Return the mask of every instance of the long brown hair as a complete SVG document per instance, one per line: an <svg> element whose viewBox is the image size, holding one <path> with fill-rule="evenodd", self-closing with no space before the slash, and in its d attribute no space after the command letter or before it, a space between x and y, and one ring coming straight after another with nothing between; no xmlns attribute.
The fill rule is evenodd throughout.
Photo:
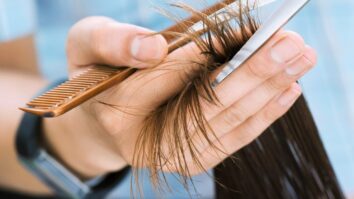
<svg viewBox="0 0 354 199"><path fill-rule="evenodd" d="M317 129L309 109L303 96L301 96L290 110L282 117L268 128L259 138L249 145L234 154L228 159L214 169L215 178L222 182L222 184L216 184L217 198L288 198L292 199L303 198L344 198L322 143Z"/></svg>
<svg viewBox="0 0 354 199"><path fill-rule="evenodd" d="M174 4L191 13L195 19L201 20L208 31L201 36L184 25L189 21L178 24L182 33L162 32L167 37L172 34L190 38L200 49L203 59L198 62L188 63L198 65L193 73L189 75L182 90L177 94L166 101L153 111L145 118L144 125L138 137L133 160L135 166L139 167L143 165L148 168L153 184L158 187L166 181L162 172L162 178L160 174L161 168L165 167L180 174L181 182L186 185L191 176L187 165L186 154L190 154L195 165L205 171L199 158L200 154L192 138L191 126L200 138L218 150L223 150L216 147L211 140L217 136L210 137L208 133L212 130L203 114L201 103L201 98L217 106L218 100L211 85L212 81L211 75L215 70L220 68L235 55L258 28L258 22L252 16L248 7L239 6L239 10L227 9L224 14L233 19L227 23L216 17L211 18L187 5L183 4ZM288 113L267 129L261 137L248 146L234 154L214 169L217 194L217 198L343 198L342 194L318 134L317 129L303 95ZM136 169L135 176L138 182L139 173Z"/></svg>

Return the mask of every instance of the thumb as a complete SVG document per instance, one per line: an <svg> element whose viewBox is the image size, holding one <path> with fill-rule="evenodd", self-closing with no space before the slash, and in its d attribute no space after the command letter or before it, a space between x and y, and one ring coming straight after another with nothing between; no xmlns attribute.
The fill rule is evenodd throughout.
<svg viewBox="0 0 354 199"><path fill-rule="evenodd" d="M80 21L72 27L69 33L67 45L67 55L70 68L95 64L106 64L114 66L126 66L138 68L144 68L153 66L161 62L167 54L168 49L166 40L160 35L156 35L153 31L140 27L128 24L119 23L111 19L104 17L90 17Z"/></svg>

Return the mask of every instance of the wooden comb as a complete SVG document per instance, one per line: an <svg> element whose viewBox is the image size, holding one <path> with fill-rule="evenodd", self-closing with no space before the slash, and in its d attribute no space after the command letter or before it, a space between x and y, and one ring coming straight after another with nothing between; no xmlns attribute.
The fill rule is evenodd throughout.
<svg viewBox="0 0 354 199"><path fill-rule="evenodd" d="M101 66L93 66L81 74L67 81L53 89L35 98L27 103L27 107L19 109L24 111L45 117L55 117L61 115L74 108L105 90L123 81L138 69L123 67ZM188 37L177 37L167 32L174 32L181 33L199 22L198 17L192 15L192 16L165 30L163 35L169 44L169 53L191 41ZM234 0L224 0L202 11L202 13L209 16L234 2ZM207 30L203 29L197 31L197 34L203 35Z"/></svg>

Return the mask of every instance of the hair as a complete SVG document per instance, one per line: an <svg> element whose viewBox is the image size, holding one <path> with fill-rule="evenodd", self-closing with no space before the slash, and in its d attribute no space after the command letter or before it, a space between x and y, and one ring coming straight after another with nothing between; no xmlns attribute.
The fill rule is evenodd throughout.
<svg viewBox="0 0 354 199"><path fill-rule="evenodd" d="M310 111L303 96L301 96L290 110L282 117L268 128L261 136L248 146L235 153L228 159L214 169L215 178L222 182L222 184L216 184L217 198L285 198L289 199L306 198L332 198L330 199L344 198L337 180L326 153Z"/></svg>
<svg viewBox="0 0 354 199"><path fill-rule="evenodd" d="M218 100L211 86L211 81L210 76L215 70L221 67L236 54L257 29L257 24L251 17L248 12L236 11L229 10L224 13L232 18L234 23L239 25L239 31L235 31L231 22L221 24L221 20L215 17L210 19L204 14L184 4L173 4L190 12L199 20L202 21L205 27L208 31L201 38L200 33L192 31L184 24L179 24L179 30L183 32L182 37L188 38L197 45L203 56L203 61L197 62L194 61L189 63L197 65L191 74L189 74L182 90L150 113L146 119L142 130L138 137L133 161L137 166L146 165L150 172L151 178L154 185L158 185L159 181L158 174L162 167L166 167L165 170L177 171L182 176L191 176L187 165L186 154L189 153L194 164L198 166L200 170L205 170L202 165L198 157L201 153L193 141L192 136L198 137L202 140L211 145L217 150L221 150L214 146L208 133L211 129L208 124L207 120L204 116L201 106L201 100L205 100L217 106ZM164 34L173 34L173 32L164 32ZM181 180L186 183L186 177ZM177 61L172 64L179 64ZM195 132L197 135L191 135Z"/></svg>
<svg viewBox="0 0 354 199"><path fill-rule="evenodd" d="M185 37L196 44L204 58L198 62L190 62L197 65L196 69L188 77L182 90L177 94L167 100L145 118L144 125L137 139L133 160L134 166L138 168L145 166L149 170L152 183L157 187L161 186L162 182L167 183L163 173L159 173L163 167L168 170L177 171L180 175L181 181L185 186L191 175L187 163L187 152L191 157L194 165L205 171L199 156L201 154L191 136L196 136L212 146L218 151L224 151L214 145L212 141L218 138L214 135L210 136L208 132L213 132L203 114L200 100L205 100L214 105L220 105L212 87L211 74L228 62L241 48L256 31L259 25L256 19L252 16L248 7L239 6L239 10L228 9L223 13L233 19L227 23L216 17L209 17L204 13L196 10L186 4L175 4L173 5L187 11L193 15L193 21L184 20L175 26L162 33L167 38ZM263 135L252 143L241 150L230 156L214 169L214 175L216 184L217 198L340 198L344 198L320 139L316 126L303 96L302 95L290 111L267 129ZM207 32L201 36L198 32L193 32L187 27L196 20L202 21ZM136 180L139 180L139 173L137 168L134 173ZM191 127L195 130L191 133Z"/></svg>

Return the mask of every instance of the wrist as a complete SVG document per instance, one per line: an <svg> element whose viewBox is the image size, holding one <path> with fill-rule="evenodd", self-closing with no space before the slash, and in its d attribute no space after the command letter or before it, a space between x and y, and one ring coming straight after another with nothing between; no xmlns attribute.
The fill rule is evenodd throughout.
<svg viewBox="0 0 354 199"><path fill-rule="evenodd" d="M126 162L116 153L114 144L108 134L104 133L96 121L80 108L77 108L58 118L46 118L43 122L43 134L44 142L52 155L73 172L80 177L84 179L87 179L114 171L120 170L126 166Z"/></svg>

